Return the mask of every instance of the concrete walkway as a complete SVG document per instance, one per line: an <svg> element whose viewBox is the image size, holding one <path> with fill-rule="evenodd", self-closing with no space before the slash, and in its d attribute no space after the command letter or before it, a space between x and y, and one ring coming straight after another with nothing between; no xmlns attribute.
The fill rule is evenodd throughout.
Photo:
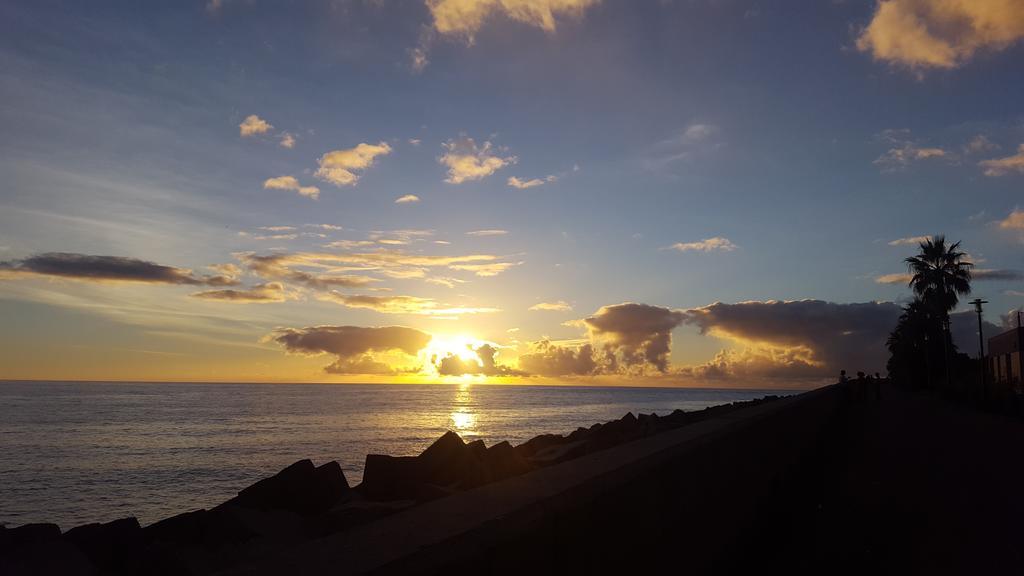
<svg viewBox="0 0 1024 576"><path fill-rule="evenodd" d="M881 400L851 400L820 447L821 457L791 486L781 500L776 519L789 514L783 529L767 540L750 545L761 550L744 563L749 567L771 565L794 572L864 574L873 573L924 574L1024 574L1024 422L962 406L932 394L883 387ZM756 535L769 534L773 515L767 515Z"/></svg>

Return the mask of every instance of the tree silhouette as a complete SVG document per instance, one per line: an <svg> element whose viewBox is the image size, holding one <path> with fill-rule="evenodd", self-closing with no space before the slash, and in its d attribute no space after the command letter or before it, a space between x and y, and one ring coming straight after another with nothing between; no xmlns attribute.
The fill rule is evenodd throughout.
<svg viewBox="0 0 1024 576"><path fill-rule="evenodd" d="M887 340L887 346L891 354L888 366L890 374L895 380L920 386L929 384L933 373L939 366L943 367L947 386L950 386L950 351L955 355L955 346L952 342L949 327L949 314L957 305L961 297L970 293L972 263L965 261L966 253L959 250L960 242L947 244L944 236L939 235L919 243L919 254L904 259L912 276L909 285L915 293L915 300L905 307L896 327Z"/></svg>
<svg viewBox="0 0 1024 576"><path fill-rule="evenodd" d="M905 260L912 275L909 285L924 304L944 320L948 320L948 314L959 303L959 297L968 295L971 290L971 270L973 263L963 261L967 254L959 250L960 241L947 246L944 235L938 235L919 243L920 252L915 256L909 257Z"/></svg>

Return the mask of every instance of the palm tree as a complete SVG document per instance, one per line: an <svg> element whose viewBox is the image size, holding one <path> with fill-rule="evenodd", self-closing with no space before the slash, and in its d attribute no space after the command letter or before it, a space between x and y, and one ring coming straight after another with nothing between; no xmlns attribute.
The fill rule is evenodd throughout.
<svg viewBox="0 0 1024 576"><path fill-rule="evenodd" d="M960 241L947 246L944 235L938 235L919 243L920 251L918 255L909 257L905 260L912 275L909 285L920 299L925 308L929 310L939 322L942 330L943 350L947 388L950 384L949 367L949 349L952 344L949 326L949 312L955 308L961 296L967 296L971 290L971 269L974 264L963 260L967 253L959 251Z"/></svg>
<svg viewBox="0 0 1024 576"><path fill-rule="evenodd" d="M944 236L939 235L919 243L920 251L918 255L909 257L905 260L912 275L909 285L917 296L946 322L950 311L954 309L959 301L959 297L968 295L971 290L971 269L974 264L963 260L967 253L959 251L960 241L947 246Z"/></svg>

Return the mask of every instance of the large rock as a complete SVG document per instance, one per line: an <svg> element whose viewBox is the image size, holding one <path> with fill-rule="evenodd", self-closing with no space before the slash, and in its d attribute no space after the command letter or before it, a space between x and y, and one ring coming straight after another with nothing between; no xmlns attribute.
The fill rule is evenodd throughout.
<svg viewBox="0 0 1024 576"><path fill-rule="evenodd" d="M506 440L489 448L485 455L484 460L491 478L496 481L525 473L531 470L533 466L514 449Z"/></svg>
<svg viewBox="0 0 1024 576"><path fill-rule="evenodd" d="M467 445L456 433L448 431L417 457L397 457L370 454L366 459L363 482L359 488L366 497L375 500L398 500L407 499L428 500L443 496L456 489L467 489L482 485L491 480L485 461L488 450L481 440Z"/></svg>
<svg viewBox="0 0 1024 576"><path fill-rule="evenodd" d="M62 537L59 527L54 524L27 524L11 529L0 528L0 574L5 576L40 575L92 576L100 572L76 546Z"/></svg>
<svg viewBox="0 0 1024 576"><path fill-rule="evenodd" d="M530 439L526 442L515 447L516 452L524 458L529 458L533 456L538 452L554 445L565 443L567 440L564 436L556 434L543 434Z"/></svg>
<svg viewBox="0 0 1024 576"><path fill-rule="evenodd" d="M420 481L416 457L398 457L374 454L368 454L365 460L363 480L359 487L360 492L368 498L382 501L408 499L413 498L412 494L414 486Z"/></svg>
<svg viewBox="0 0 1024 576"><path fill-rule="evenodd" d="M305 459L294 463L272 477L264 479L244 489L228 503L240 506L260 510L282 509L305 515L321 513L327 510L347 494L349 486L339 465L334 461L315 468L311 460Z"/></svg>
<svg viewBox="0 0 1024 576"><path fill-rule="evenodd" d="M249 540L257 534L242 522L223 505L212 510L202 509L177 515L157 522L142 529L147 543L165 543L189 547L202 547L215 549L228 545L235 544Z"/></svg>
<svg viewBox="0 0 1024 576"><path fill-rule="evenodd" d="M130 517L109 522L88 524L71 529L63 535L64 539L78 547L93 564L105 571L127 573L135 571L144 548L144 540L142 530L136 518Z"/></svg>

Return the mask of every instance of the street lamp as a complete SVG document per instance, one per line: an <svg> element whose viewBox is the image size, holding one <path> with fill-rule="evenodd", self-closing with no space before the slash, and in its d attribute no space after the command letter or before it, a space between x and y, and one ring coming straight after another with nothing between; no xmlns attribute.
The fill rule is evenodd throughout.
<svg viewBox="0 0 1024 576"><path fill-rule="evenodd" d="M988 303L980 298L977 298L970 303L974 305L978 320L979 352L979 364L981 375L981 384L983 397L987 397L986 373L984 348L983 327L982 315L983 311L982 305Z"/></svg>

